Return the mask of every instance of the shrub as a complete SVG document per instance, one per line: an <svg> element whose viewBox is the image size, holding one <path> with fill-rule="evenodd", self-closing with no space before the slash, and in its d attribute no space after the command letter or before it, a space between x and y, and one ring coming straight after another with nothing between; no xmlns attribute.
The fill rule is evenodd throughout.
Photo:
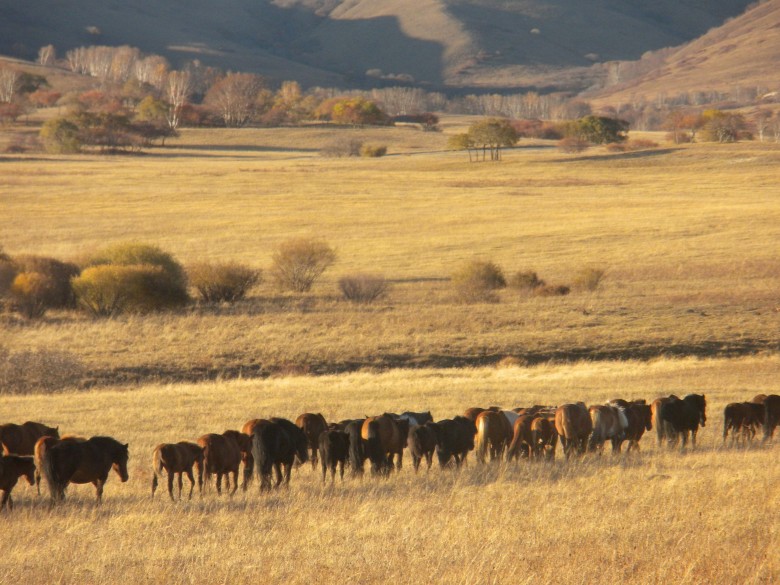
<svg viewBox="0 0 780 585"><path fill-rule="evenodd" d="M16 266L9 260L5 260L0 257L0 298L4 297L10 290L12 284L18 272Z"/></svg>
<svg viewBox="0 0 780 585"><path fill-rule="evenodd" d="M560 140L557 144L558 149L562 152L569 154L574 154L582 152L589 148L590 144L587 140L574 136L570 136Z"/></svg>
<svg viewBox="0 0 780 585"><path fill-rule="evenodd" d="M452 275L452 280L458 299L464 302L497 302L498 298L494 291L506 287L506 280L500 267L490 261L472 260Z"/></svg>
<svg viewBox="0 0 780 585"><path fill-rule="evenodd" d="M77 153L81 150L82 144L78 126L71 121L65 118L56 118L47 121L42 127L39 135L46 151L51 153L60 154Z"/></svg>
<svg viewBox="0 0 780 585"><path fill-rule="evenodd" d="M180 286L186 298L186 277L183 267L175 260L173 256L156 246L132 242L115 244L92 255L87 262L87 266L94 266L111 264L128 266L135 265L145 265L158 266L169 276L171 283Z"/></svg>
<svg viewBox="0 0 780 585"><path fill-rule="evenodd" d="M363 142L356 139L340 138L323 147L319 154L324 157L333 158L339 158L357 156L361 155L361 150L363 146Z"/></svg>
<svg viewBox="0 0 780 585"><path fill-rule="evenodd" d="M32 255L21 255L12 259L18 273L36 273L45 276L48 281L48 291L44 299L47 308L68 308L75 306L75 297L70 282L73 277L79 274L79 268L74 264L58 260L54 258Z"/></svg>
<svg viewBox="0 0 780 585"><path fill-rule="evenodd" d="M519 290L532 290L545 284L544 280L540 279L535 271L518 271L510 277L508 284L511 288Z"/></svg>
<svg viewBox="0 0 780 585"><path fill-rule="evenodd" d="M339 280L338 285L345 299L357 303L369 303L375 301L385 295L388 289L388 284L385 278L380 275L364 274L355 274L342 277Z"/></svg>
<svg viewBox="0 0 780 585"><path fill-rule="evenodd" d="M55 284L52 279L45 275L37 272L21 272L16 275L11 286L10 291L13 307L26 318L31 319L42 317L49 305L49 300L54 295Z"/></svg>
<svg viewBox="0 0 780 585"><path fill-rule="evenodd" d="M66 352L41 349L33 351L22 351L12 352L4 347L0 346L0 387L4 394L22 394L34 392L53 392L77 385L82 380L85 373L85 369L78 359Z"/></svg>
<svg viewBox="0 0 780 585"><path fill-rule="evenodd" d="M105 264L86 268L79 277L73 279L72 285L80 304L95 316L112 316L125 312L145 313L178 307L188 300L180 287L161 267L148 264L128 265L118 265Z"/></svg>
<svg viewBox="0 0 780 585"><path fill-rule="evenodd" d="M563 296L568 295L571 291L570 287L565 285L548 285L547 284L537 287L533 291L534 296L541 296L545 297L552 296Z"/></svg>
<svg viewBox="0 0 780 585"><path fill-rule="evenodd" d="M606 274L605 269L593 267L588 267L579 271L575 279L575 286L580 289L590 291L595 291L599 286Z"/></svg>
<svg viewBox="0 0 780 585"><path fill-rule="evenodd" d="M280 289L301 292L308 292L315 281L336 259L336 253L327 243L318 240L305 238L295 238L282 243L273 255L271 273L272 277Z"/></svg>
<svg viewBox="0 0 780 585"><path fill-rule="evenodd" d="M248 291L261 281L261 271L236 263L214 263L202 262L188 266L187 274L190 285L195 289L201 302L233 302L243 299Z"/></svg>
<svg viewBox="0 0 780 585"><path fill-rule="evenodd" d="M387 152L387 146L381 145L374 145L364 144L360 149L360 156L370 158L383 157Z"/></svg>

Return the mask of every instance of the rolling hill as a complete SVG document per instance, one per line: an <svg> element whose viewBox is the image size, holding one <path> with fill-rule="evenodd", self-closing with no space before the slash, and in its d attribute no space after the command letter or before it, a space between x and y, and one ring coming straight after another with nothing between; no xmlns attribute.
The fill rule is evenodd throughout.
<svg viewBox="0 0 780 585"><path fill-rule="evenodd" d="M227 69L255 71L276 79L296 79L307 85L368 84L408 82L429 87L484 87L575 86L587 83L588 67L595 62L636 59L648 51L689 42L744 10L750 0L658 0L651 4L643 0L354 0L189 0L164 0L151 4L142 0L41 0L0 5L0 54L33 59L39 47L52 43L61 54L77 46L101 44L138 46L143 52L163 54L176 66L195 58Z"/></svg>
<svg viewBox="0 0 780 585"><path fill-rule="evenodd" d="M647 73L629 81L615 85L595 95L595 102L614 102L642 96L651 99L661 94L672 96L682 92L695 91L731 91L737 87L777 91L780 84L780 78L777 74L777 65L780 60L780 0L770 0L753 7L742 15L669 53L660 66Z"/></svg>

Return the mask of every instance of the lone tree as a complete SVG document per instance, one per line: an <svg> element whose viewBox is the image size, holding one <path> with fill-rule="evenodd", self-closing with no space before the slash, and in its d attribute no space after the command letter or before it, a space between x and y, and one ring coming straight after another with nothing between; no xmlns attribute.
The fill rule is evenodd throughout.
<svg viewBox="0 0 780 585"><path fill-rule="evenodd" d="M272 258L273 264L270 273L280 289L298 292L308 292L317 278L336 260L336 251L323 241L306 238L295 238L284 242L278 247Z"/></svg>
<svg viewBox="0 0 780 585"><path fill-rule="evenodd" d="M471 162L471 149L476 150L475 162L480 160L479 153L480 149L482 155L481 160L486 162L488 151L492 162L501 160L501 147L516 145L519 138L515 129L507 119L495 118L489 118L475 123L470 126L465 136L461 135L451 141L452 146L468 149Z"/></svg>

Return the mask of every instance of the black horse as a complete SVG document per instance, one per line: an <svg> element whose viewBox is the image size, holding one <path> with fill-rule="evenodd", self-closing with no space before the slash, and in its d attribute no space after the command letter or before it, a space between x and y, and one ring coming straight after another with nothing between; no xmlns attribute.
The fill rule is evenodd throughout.
<svg viewBox="0 0 780 585"><path fill-rule="evenodd" d="M695 449L696 434L700 425L706 427L706 395L690 394L681 399L672 397L660 407L660 420L668 424L673 434L671 442L675 444L681 436L682 440L681 448L685 448L690 433L692 445Z"/></svg>
<svg viewBox="0 0 780 585"><path fill-rule="evenodd" d="M426 423L429 427L433 429L437 439L436 455L442 468L448 466L453 459L458 469L464 462L468 452L474 449L474 437L476 433L476 424L471 420L462 416L457 416L452 419L447 419L434 423Z"/></svg>
<svg viewBox="0 0 780 585"><path fill-rule="evenodd" d="M409 431L407 443L408 448L412 457L415 473L419 470L420 464L424 457L427 463L427 468L431 469L433 456L437 445L437 437L435 431L429 424L412 426Z"/></svg>
<svg viewBox="0 0 780 585"><path fill-rule="evenodd" d="M260 491L271 489L271 479L272 471L276 471L276 482L275 487L279 487L284 478L285 485L289 485L292 467L297 457L302 464L308 461L308 442L305 433L290 420L279 418L271 418L268 424L264 424L255 428L252 438L252 452L256 473L260 478Z"/></svg>
<svg viewBox="0 0 780 585"><path fill-rule="evenodd" d="M327 470L330 469L332 482L334 482L337 468L338 466L341 478L343 481L345 463L349 455L350 443L350 437L346 432L335 429L330 429L321 433L318 439L318 450L322 468L323 482L326 481Z"/></svg>

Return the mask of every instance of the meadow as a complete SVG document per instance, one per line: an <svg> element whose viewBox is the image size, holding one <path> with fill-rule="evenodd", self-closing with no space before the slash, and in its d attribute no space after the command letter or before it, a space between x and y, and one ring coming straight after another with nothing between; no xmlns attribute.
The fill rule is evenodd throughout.
<svg viewBox="0 0 780 585"><path fill-rule="evenodd" d="M51 583L333 583L595 583L774 583L780 581L777 445L725 448L721 440L723 406L762 393L778 393L780 309L778 169L780 146L760 143L683 145L622 154L596 148L579 155L564 155L540 142L523 142L499 163L469 164L466 154L445 151L446 137L470 121L447 117L443 133L424 133L410 128L340 129L339 134L389 146L381 159L325 159L317 153L334 138L328 129L186 130L166 147L138 156L0 156L0 243L8 254L37 253L73 260L109 243L133 240L159 245L185 264L200 260L235 260L266 269L276 245L294 235L322 238L337 249L339 259L309 294L279 293L267 281L237 305L194 305L178 312L95 320L75 311L53 311L30 323L10 313L0 314L0 349L66 356L76 364L71 371L55 360L38 374L62 378L60 393L43 393L43 383L30 383L22 395L0 394L0 421L41 420L67 433L112 435L131 445L130 481L110 477L100 508L91 487L71 486L67 503L52 509L26 485L15 488L16 509L2 518L5 537L0 539L0 582ZM517 406L694 393L707 394L708 420L696 449L682 453L656 448L652 432L641 441L642 453L545 464L468 466L460 472L435 469L415 475L409 463L386 481L368 478L325 486L309 466L295 470L290 489L259 495L256 485L232 498L209 493L190 502L170 503L164 493L150 499L151 452L154 445L238 427L249 418L321 412L330 420L404 410L432 410L436 420L458 414L470 406ZM496 261L508 273L532 269L550 283L572 284L581 268L603 267L607 276L596 291L542 298L503 289L498 303L461 304L453 296L448 276L474 257ZM382 273L393 284L387 298L368 306L349 305L337 293L338 276L358 272Z"/></svg>
<svg viewBox="0 0 780 585"><path fill-rule="evenodd" d="M780 579L778 507L780 503L778 447L722 448L720 414L725 403L776 390L780 358L769 356L732 359L687 359L500 368L420 370L169 385L2 398L1 418L37 418L61 425L59 430L90 435L103 432L131 444L130 479L123 485L113 473L106 487L103 506L95 507L92 486L71 486L66 504L53 509L26 484L15 489L16 509L3 518L5 538L0 539L0 578L4 582L57 583L223 583L280 582L415 583L420 581L470 584L551 582L712 583L774 583ZM556 462L477 465L472 457L463 471L433 469L415 475L407 457L402 471L386 480L348 478L325 486L308 465L294 471L290 489L261 495L255 485L231 498L210 493L172 504L163 490L150 499L151 451L155 443L195 438L205 432L237 428L249 417L279 415L293 418L303 411L321 412L330 420L392 410L431 410L437 419L455 415L474 404L526 405L583 399L595 404L617 396L650 398L673 392L706 392L709 424L700 431L697 449L684 453L656 449L653 432L641 441L641 454L596 457L566 463L559 452Z"/></svg>

